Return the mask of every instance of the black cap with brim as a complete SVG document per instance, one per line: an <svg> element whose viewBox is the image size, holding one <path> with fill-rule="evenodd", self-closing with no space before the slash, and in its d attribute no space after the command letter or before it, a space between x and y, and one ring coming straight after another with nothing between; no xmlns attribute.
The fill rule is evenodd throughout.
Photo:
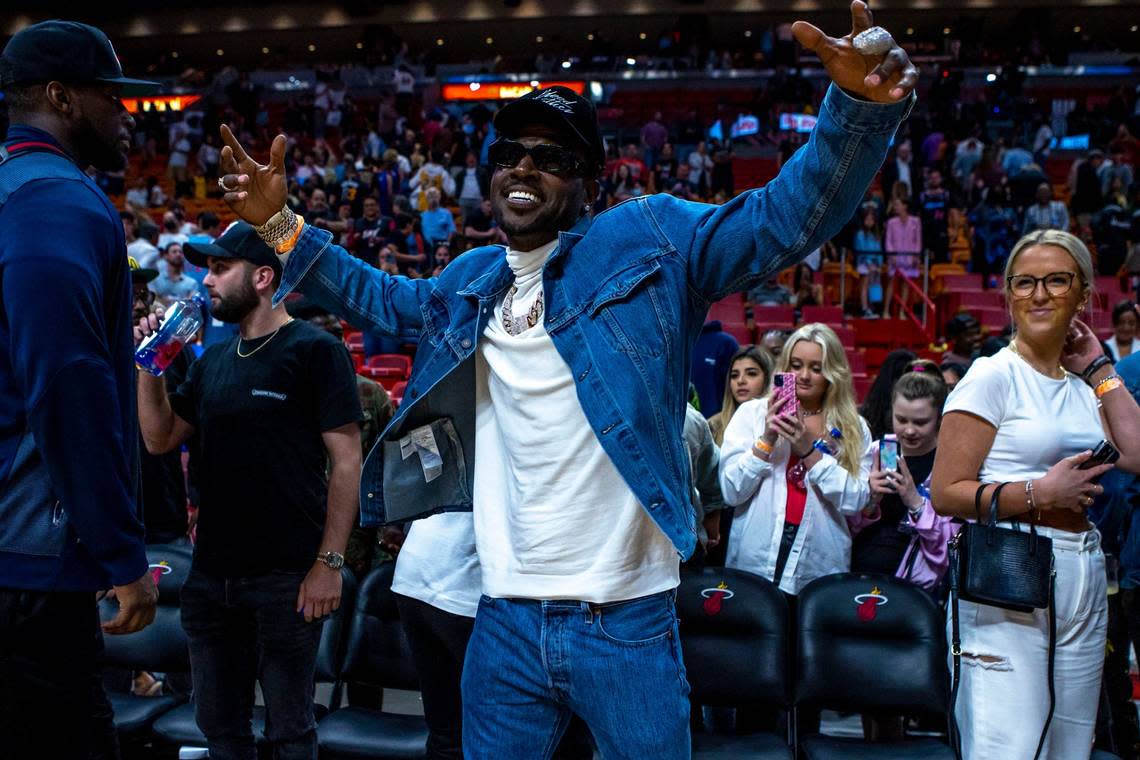
<svg viewBox="0 0 1140 760"><path fill-rule="evenodd" d="M212 243L183 243L183 251L186 259L196 266L206 268L210 257L221 259L239 259L251 262L257 266L269 266L279 272L282 268L276 254L257 234L252 226L244 222L237 222Z"/></svg>
<svg viewBox="0 0 1140 760"><path fill-rule="evenodd" d="M157 269L141 267L138 262L134 257L128 256L128 262L131 275L132 283L146 284L152 281L157 277L159 273Z"/></svg>
<svg viewBox="0 0 1140 760"><path fill-rule="evenodd" d="M140 96L156 92L161 87L158 82L125 77L113 47L105 34L98 28L75 21L50 20L28 26L15 34L9 41L0 57L0 87L23 84L33 84L57 81L68 83L100 83L118 85L125 96Z"/></svg>
<svg viewBox="0 0 1140 760"><path fill-rule="evenodd" d="M563 86L555 86L528 93L502 107L495 116L494 125L497 132L505 136L517 136L528 126L543 125L551 128L584 147L596 170L600 172L605 163L605 146L598 124L596 111L592 103L584 97Z"/></svg>

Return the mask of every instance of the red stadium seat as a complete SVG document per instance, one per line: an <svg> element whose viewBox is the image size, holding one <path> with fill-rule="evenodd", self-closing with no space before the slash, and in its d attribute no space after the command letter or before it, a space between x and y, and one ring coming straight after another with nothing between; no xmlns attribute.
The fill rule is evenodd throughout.
<svg viewBox="0 0 1140 760"><path fill-rule="evenodd" d="M362 333L350 333L345 335L344 341L350 352L362 354L364 349Z"/></svg>
<svg viewBox="0 0 1140 760"><path fill-rule="evenodd" d="M402 400L407 385L407 381L402 381L395 383L389 391L389 395L394 404L398 407Z"/></svg>
<svg viewBox="0 0 1140 760"><path fill-rule="evenodd" d="M722 328L723 332L733 337L741 346L755 343L754 333L752 329L743 324L726 323L722 323Z"/></svg>
<svg viewBox="0 0 1140 760"><path fill-rule="evenodd" d="M754 318L757 324L776 325L790 328L794 326L795 322L794 308L790 305L786 306L755 306L753 309Z"/></svg>
<svg viewBox="0 0 1140 760"><path fill-rule="evenodd" d="M844 312L841 306L812 306L808 305L803 307L801 311L801 318L803 323L823 323L833 327L840 325L844 322Z"/></svg>
<svg viewBox="0 0 1140 760"><path fill-rule="evenodd" d="M847 351L847 358L849 366L853 375L857 375L861 374L866 375L867 371L867 365L865 353L862 350L856 349Z"/></svg>
<svg viewBox="0 0 1140 760"><path fill-rule="evenodd" d="M982 289L982 278L981 274L967 274L949 275L949 274L942 277L943 291L958 292L978 291Z"/></svg>
<svg viewBox="0 0 1140 760"><path fill-rule="evenodd" d="M400 354L378 354L368 358L365 365L371 368L385 368L398 370L402 378L407 379L410 375L412 364L411 359L407 356Z"/></svg>

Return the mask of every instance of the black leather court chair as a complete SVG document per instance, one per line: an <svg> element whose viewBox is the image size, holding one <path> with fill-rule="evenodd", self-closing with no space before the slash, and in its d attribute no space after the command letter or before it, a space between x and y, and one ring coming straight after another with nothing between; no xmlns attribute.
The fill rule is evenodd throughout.
<svg viewBox="0 0 1140 760"><path fill-rule="evenodd" d="M339 674L346 648L348 628L354 611L357 592L355 578L346 567L342 572L342 594L340 608L324 623L316 661L315 682L333 684L332 695L328 704L314 703L314 716L318 720L340 705L341 689ZM206 740L195 720L193 700L165 714L154 723L152 731L154 736L163 743L178 746L206 747ZM259 748L267 744L264 734L266 717L264 706L254 706L251 721L254 736Z"/></svg>
<svg viewBox="0 0 1140 760"><path fill-rule="evenodd" d="M186 638L181 625L179 607L180 591L189 569L192 553L190 546L172 545L155 545L147 547L148 564L158 575L158 602L153 623L141 631L132 634L104 636L104 663L106 667L132 671L138 670L167 673L188 673L190 665ZM114 714L114 724L121 741L127 742L147 736L155 720L186 702L186 697L175 694L148 697L110 690L107 695ZM100 617L109 621L118 611L118 603L112 600L104 600L100 605Z"/></svg>
<svg viewBox="0 0 1140 760"><path fill-rule="evenodd" d="M796 705L850 712L878 712L946 718L949 705L949 681L943 612L927 593L912 584L885 575L848 573L822 577L808 584L798 596L798 647L795 690ZM857 739L816 735L799 737L800 756L809 760L954 760L951 747L935 738L919 738L887 743L872 743Z"/></svg>
<svg viewBox="0 0 1140 760"><path fill-rule="evenodd" d="M702 705L778 711L790 705L790 685L788 607L782 592L768 580L744 571L721 568L707 568L699 573L684 573L676 597L685 667L694 700ZM693 730L693 757L698 760L792 760L792 751L786 738L772 733L737 734L705 733Z"/></svg>
<svg viewBox="0 0 1140 760"><path fill-rule="evenodd" d="M348 649L340 676L346 681L362 682L385 688L419 690L419 682L391 588L394 563L387 563L371 572L362 582L348 639ZM379 760L397 760L426 757L427 726L421 716L401 715L359 707L348 706L331 713L319 723L317 729L320 757L324 760L346 760L360 758Z"/></svg>

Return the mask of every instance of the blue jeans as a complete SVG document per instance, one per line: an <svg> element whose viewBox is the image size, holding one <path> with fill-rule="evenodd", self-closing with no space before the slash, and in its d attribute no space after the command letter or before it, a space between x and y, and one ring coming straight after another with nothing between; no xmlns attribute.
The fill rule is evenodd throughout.
<svg viewBox="0 0 1140 760"><path fill-rule="evenodd" d="M251 723L255 681L260 681L266 705L266 736L277 760L316 760L317 748L312 697L316 658L323 622L306 623L302 614L296 612L296 600L304 572L276 572L254 577L226 579L208 575L192 567L181 593L181 620L188 637L195 696L196 720L207 741L211 760L256 760L257 754Z"/></svg>
<svg viewBox="0 0 1140 760"><path fill-rule="evenodd" d="M462 680L463 716L463 746L467 760L550 758L574 713L580 716L590 728L602 756L609 760L631 759L679 760L690 757L689 690L681 653L673 590L629 601L602 605L573 601L540 601L482 597L466 657Z"/></svg>

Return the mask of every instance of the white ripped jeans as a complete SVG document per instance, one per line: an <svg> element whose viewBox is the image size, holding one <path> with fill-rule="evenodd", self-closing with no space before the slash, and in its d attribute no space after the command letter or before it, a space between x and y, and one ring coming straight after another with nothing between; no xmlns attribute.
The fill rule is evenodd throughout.
<svg viewBox="0 0 1140 760"><path fill-rule="evenodd" d="M1048 649L1049 623L1046 609L1023 614L991 606L960 601L960 629L963 657L956 713L962 740L963 760L1032 760L1048 711ZM1092 748L1101 684L1108 618L1105 564L1099 534L1095 529L1078 534L1039 527L1039 533L1052 539L1056 572L1055 591L1057 619L1055 669L1056 708L1041 756L1042 760L1087 760Z"/></svg>

